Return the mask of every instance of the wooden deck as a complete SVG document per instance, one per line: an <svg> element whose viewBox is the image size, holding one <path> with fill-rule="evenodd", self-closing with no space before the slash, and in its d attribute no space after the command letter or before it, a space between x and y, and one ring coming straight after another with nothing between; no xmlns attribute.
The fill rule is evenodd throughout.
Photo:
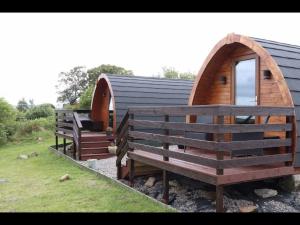
<svg viewBox="0 0 300 225"><path fill-rule="evenodd" d="M286 166L282 163L278 164L240 167L225 169L223 175L216 175L216 169L198 164L192 163L177 159L171 158L170 157L168 161L164 161L162 157L159 155L135 149L133 152L128 152L128 157L134 160L148 164L152 166L167 170L171 172L176 173L209 183L215 185L226 185L239 183L257 180L288 175L291 175L295 173L294 167L290 166ZM192 154L196 156L200 156L206 158L216 158L216 155L206 153L200 153L196 150L186 150L186 154ZM174 152L182 152L184 151L179 149ZM228 155L226 158L230 158Z"/></svg>
<svg viewBox="0 0 300 225"><path fill-rule="evenodd" d="M168 172L172 172L211 184L216 186L217 197L216 206L218 212L223 211L223 187L227 185L295 174L296 170L293 166L296 144L295 112L293 107L214 105L204 105L200 106L141 107L131 107L117 131L117 167L120 172L122 158L127 154L129 161L129 180L133 186L135 171L135 161L159 168L163 171L163 200L168 204L169 177ZM175 116L209 116L211 122L203 123L170 122L170 117ZM248 118L255 116L257 121L264 121L261 119L279 116L284 117L284 122L279 123L257 122L251 124L246 122L247 120L236 123L232 121L238 116ZM140 115L146 115L154 117L160 116L161 120L139 120L134 118ZM183 146L187 151L170 149L170 145ZM180 136L172 135L170 131L179 131L184 134ZM144 132L145 128L156 131ZM153 142L159 143L161 147L157 147Z"/></svg>

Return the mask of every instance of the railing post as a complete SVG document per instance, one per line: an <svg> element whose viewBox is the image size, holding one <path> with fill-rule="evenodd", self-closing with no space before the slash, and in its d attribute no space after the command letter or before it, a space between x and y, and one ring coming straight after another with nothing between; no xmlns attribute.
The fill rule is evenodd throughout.
<svg viewBox="0 0 300 225"><path fill-rule="evenodd" d="M166 204L170 203L169 202L169 176L168 171L164 170L163 171L163 196L162 201ZM168 151L169 149L169 143L163 143L163 147L165 151ZM164 118L165 123L168 123L169 121L169 115L165 115ZM164 135L169 135L169 129L164 129ZM165 161L169 161L169 157L163 156L163 160Z"/></svg>
<svg viewBox="0 0 300 225"><path fill-rule="evenodd" d="M223 200L223 186L221 185L217 185L216 188L216 212L222 212L224 211ZM219 148L216 154L217 160L223 160L224 158L224 151L220 151L220 149ZM217 133L216 136L216 141L219 142L220 142L224 141L224 134L222 133ZM224 124L224 117L223 115L221 116L217 116L217 124ZM216 170L216 174L219 175L223 175L224 173L223 168L219 168L217 169Z"/></svg>
<svg viewBox="0 0 300 225"><path fill-rule="evenodd" d="M66 138L63 138L63 153L66 154ZM63 113L64 116L64 120L66 120L66 113ZM63 132L64 134L67 132Z"/></svg>
<svg viewBox="0 0 300 225"><path fill-rule="evenodd" d="M56 133L58 130L57 131L58 123L58 113L56 110L55 115L56 119L55 117L56 124L55 129L55 136L56 150L58 150L58 137Z"/></svg>
<svg viewBox="0 0 300 225"><path fill-rule="evenodd" d="M133 187L134 185L134 176L135 170L134 165L134 161L135 160L131 159L129 161L129 176L130 186ZM129 116L130 119L133 120L134 120L134 115L132 112ZM130 125L129 128L130 131L133 131L134 130L134 126ZM130 138L127 138L127 140L130 139L131 143L133 140L134 139L130 137ZM129 149L129 151L133 151L133 149Z"/></svg>
<svg viewBox="0 0 300 225"><path fill-rule="evenodd" d="M292 162L285 162L286 167L287 166L291 166L293 163L294 157L295 141L296 141L294 135L295 137L296 128L295 130L294 118L296 117L292 116L286 116L286 123L291 123L292 127L292 130L291 131L287 131L286 134L286 138L291 138L292 141L291 146L287 146L286 149L287 153L291 153L292 155L292 160L293 158Z"/></svg>

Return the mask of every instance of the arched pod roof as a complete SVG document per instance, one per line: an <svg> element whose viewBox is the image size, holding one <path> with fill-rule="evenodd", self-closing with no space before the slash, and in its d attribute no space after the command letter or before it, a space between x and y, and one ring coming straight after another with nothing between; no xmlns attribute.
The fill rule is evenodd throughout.
<svg viewBox="0 0 300 225"><path fill-rule="evenodd" d="M110 88L111 95L113 96L113 103L115 108L115 112L116 128L118 126L125 114L129 106L157 106L180 105L187 105L190 93L193 85L193 81L187 80L175 79L157 78L151 77L133 76L129 76L109 74L101 74L98 79L97 85L102 81L100 80L105 80ZM93 95L92 106L92 112L96 105L95 98L97 94L97 87L96 87Z"/></svg>
<svg viewBox="0 0 300 225"><path fill-rule="evenodd" d="M213 66L213 62L221 52L226 54L225 48L229 48L235 44L240 44L246 46L259 56L265 63L268 68L272 73L273 76L277 83L284 100L284 105L294 106L296 113L296 122L297 120L296 128L300 127L300 46L282 43L263 39L244 36L236 34L230 34L217 43L205 60L200 70L194 83L190 98L189 99L189 105L198 104L194 102L198 93L201 92L199 83L206 73L208 73L209 67ZM300 130L297 129L297 136L296 165L300 167Z"/></svg>

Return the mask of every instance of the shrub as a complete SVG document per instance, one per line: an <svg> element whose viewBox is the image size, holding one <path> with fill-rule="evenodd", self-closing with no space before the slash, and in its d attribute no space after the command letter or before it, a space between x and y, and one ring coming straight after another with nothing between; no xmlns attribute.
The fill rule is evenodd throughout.
<svg viewBox="0 0 300 225"><path fill-rule="evenodd" d="M80 97L80 101L79 102L80 108L85 109L90 109L91 107L91 103L94 87L94 85L90 85L82 94Z"/></svg>
<svg viewBox="0 0 300 225"><path fill-rule="evenodd" d="M42 105L35 106L27 111L25 114L26 119L33 120L33 119L44 118L55 115L54 114L54 109L51 104L40 104Z"/></svg>
<svg viewBox="0 0 300 225"><path fill-rule="evenodd" d="M16 117L16 111L18 111L3 98L0 98L0 123L6 124L7 123L11 121L14 121Z"/></svg>
<svg viewBox="0 0 300 225"><path fill-rule="evenodd" d="M5 144L7 141L7 132L6 128L4 124L0 123L0 145Z"/></svg>
<svg viewBox="0 0 300 225"><path fill-rule="evenodd" d="M33 120L21 121L17 123L16 130L15 138L19 138L24 135L29 135L33 133L34 132L39 131L50 130L54 130L55 124L55 120L53 116L50 116L52 117L35 119Z"/></svg>

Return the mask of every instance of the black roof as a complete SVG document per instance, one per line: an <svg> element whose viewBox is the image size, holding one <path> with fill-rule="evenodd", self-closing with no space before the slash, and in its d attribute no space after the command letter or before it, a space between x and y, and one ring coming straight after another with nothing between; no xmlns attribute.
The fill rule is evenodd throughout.
<svg viewBox="0 0 300 225"><path fill-rule="evenodd" d="M130 76L110 74L106 74L111 84L115 100L115 106L117 121L117 126L121 121L127 110L131 106L157 106L180 105L187 105L190 93L194 82L190 80L172 79L153 77L134 76Z"/></svg>

